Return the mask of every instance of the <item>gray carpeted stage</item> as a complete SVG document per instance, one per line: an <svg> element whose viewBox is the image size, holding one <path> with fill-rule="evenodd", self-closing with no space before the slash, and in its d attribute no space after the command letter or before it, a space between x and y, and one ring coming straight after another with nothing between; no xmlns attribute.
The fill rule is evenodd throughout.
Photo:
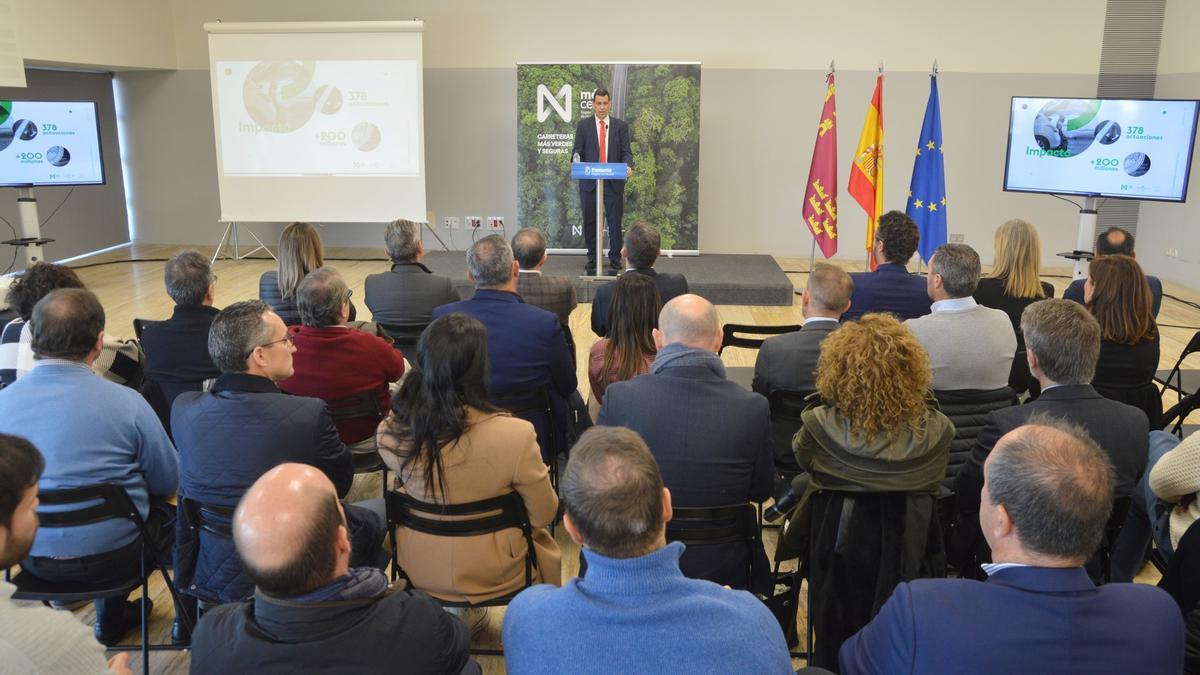
<svg viewBox="0 0 1200 675"><path fill-rule="evenodd" d="M697 256L671 258L661 257L654 266L657 271L685 274L691 291L716 304L733 305L792 305L793 286L771 255L738 255L706 254ZM455 286L465 299L474 292L466 279L467 272L464 252L428 251L423 261L436 273L448 276L455 280ZM600 283L579 279L586 259L581 255L551 255L544 269L549 274L571 277L574 281L579 301L583 303L591 302L595 287Z"/></svg>

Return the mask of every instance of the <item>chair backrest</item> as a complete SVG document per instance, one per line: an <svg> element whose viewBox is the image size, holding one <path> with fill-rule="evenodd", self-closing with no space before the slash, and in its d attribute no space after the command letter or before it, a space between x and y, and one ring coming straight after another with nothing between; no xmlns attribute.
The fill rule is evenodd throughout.
<svg viewBox="0 0 1200 675"><path fill-rule="evenodd" d="M144 521L123 486L117 483L104 483L85 487L55 490L41 490L38 495L40 505L38 510L39 528L57 528L74 527L93 524L113 519L126 519L132 521L144 535L145 531ZM56 507L49 510L44 507Z"/></svg>
<svg viewBox="0 0 1200 675"><path fill-rule="evenodd" d="M1198 330L1190 339L1181 352L1177 360L1165 377L1156 377L1155 379L1163 383L1159 394L1165 394L1167 389L1173 389L1180 392L1187 393L1195 393L1193 392L1184 392L1184 385L1182 371L1182 364L1190 355L1200 350L1200 330Z"/></svg>
<svg viewBox="0 0 1200 675"><path fill-rule="evenodd" d="M415 351L420 336L429 323L411 324L388 324L376 322L393 340L393 347L407 353Z"/></svg>
<svg viewBox="0 0 1200 675"><path fill-rule="evenodd" d="M236 509L232 507L207 504L186 498L181 497L179 501L180 508L189 525L195 529L207 532L223 539L233 540L232 519Z"/></svg>
<svg viewBox="0 0 1200 675"><path fill-rule="evenodd" d="M360 392L348 397L326 401L332 417L335 422L361 418L373 418L381 421L386 415L381 408L379 400L379 391L373 389Z"/></svg>
<svg viewBox="0 0 1200 675"><path fill-rule="evenodd" d="M1115 544L1122 530L1131 506L1131 497L1127 495L1114 499L1110 515L1105 525L1103 538L1099 549L1086 566L1090 576L1098 583L1108 583L1111 579L1111 555Z"/></svg>
<svg viewBox="0 0 1200 675"><path fill-rule="evenodd" d="M577 366L577 353L576 344L569 324L565 322L560 322L560 326L563 331L573 368Z"/></svg>
<svg viewBox="0 0 1200 675"><path fill-rule="evenodd" d="M727 323L722 326L723 337L718 355L727 347L738 347L752 349L760 349L766 337L751 338L738 335L740 333L764 336L771 336L789 333L801 330L802 325L752 325Z"/></svg>
<svg viewBox="0 0 1200 675"><path fill-rule="evenodd" d="M715 507L674 507L672 519L666 525L666 537L668 541L679 541L687 545L718 544L740 542L755 543L760 537L760 526L757 509L749 503Z"/></svg>
<svg viewBox="0 0 1200 675"><path fill-rule="evenodd" d="M1155 427L1174 434L1180 438L1184 437L1184 422L1190 414L1200 408L1200 392L1194 392L1182 398L1182 399L1164 413Z"/></svg>
<svg viewBox="0 0 1200 675"><path fill-rule="evenodd" d="M532 535L532 526L523 501L518 493L512 492L488 499L460 504L438 504L423 502L405 493L390 489L386 494L385 503L389 531L391 535L393 560L397 560L395 527L401 526L426 534L442 537L470 537L499 532L508 529L521 529L527 545L526 566L526 586L531 585L536 556ZM398 564L393 564L393 578L399 573Z"/></svg>
<svg viewBox="0 0 1200 675"><path fill-rule="evenodd" d="M548 389L545 385L525 390L496 394L492 394L490 398L492 404L518 417L525 414L542 413L548 415L553 423L553 410Z"/></svg>
<svg viewBox="0 0 1200 675"><path fill-rule="evenodd" d="M789 473L799 472L800 468L796 462L792 448L792 439L802 426L801 416L808 403L806 399L814 392L777 389L770 392L768 398L770 409L771 431L776 468Z"/></svg>
<svg viewBox="0 0 1200 675"><path fill-rule="evenodd" d="M134 318L132 322L135 336L140 342L145 328L148 324L154 323L153 321L139 318Z"/></svg>

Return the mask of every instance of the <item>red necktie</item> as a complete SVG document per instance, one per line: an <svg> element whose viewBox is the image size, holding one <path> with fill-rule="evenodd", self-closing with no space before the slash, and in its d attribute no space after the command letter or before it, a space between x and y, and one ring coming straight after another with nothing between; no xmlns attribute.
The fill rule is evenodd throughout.
<svg viewBox="0 0 1200 675"><path fill-rule="evenodd" d="M599 161L602 163L607 162L606 143L606 124L604 119L600 120L599 145Z"/></svg>

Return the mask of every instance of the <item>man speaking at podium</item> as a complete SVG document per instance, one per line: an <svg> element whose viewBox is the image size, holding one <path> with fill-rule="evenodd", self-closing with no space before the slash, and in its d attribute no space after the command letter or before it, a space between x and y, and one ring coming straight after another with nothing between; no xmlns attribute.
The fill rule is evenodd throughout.
<svg viewBox="0 0 1200 675"><path fill-rule="evenodd" d="M611 97L607 90L601 88L594 91L592 100L594 113L593 119L581 119L575 132L573 154L577 161L588 162L616 162L631 165L633 159L628 125L625 121L610 117ZM616 274L620 267L620 250L622 239L623 200L625 180L605 180L604 206L609 245L609 274ZM584 274L596 274L596 181L579 179L580 200L583 212L584 232L587 245L587 261ZM628 172L632 176L632 165Z"/></svg>

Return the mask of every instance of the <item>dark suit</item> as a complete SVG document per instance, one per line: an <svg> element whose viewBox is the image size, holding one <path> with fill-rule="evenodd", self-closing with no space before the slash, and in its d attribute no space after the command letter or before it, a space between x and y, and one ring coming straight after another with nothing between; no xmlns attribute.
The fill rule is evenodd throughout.
<svg viewBox="0 0 1200 675"><path fill-rule="evenodd" d="M351 451L342 443L324 400L283 394L269 379L243 373L227 373L218 378L211 392L189 392L180 394L172 411L172 427L180 462L180 496L203 503L235 508L245 491L264 473L283 462L296 462L312 465L327 475L341 497L350 490L354 469ZM176 571L183 589L193 584L224 601L243 599L252 586L243 575L232 542L193 531L181 515L176 524ZM347 518L354 517L348 508Z"/></svg>
<svg viewBox="0 0 1200 675"><path fill-rule="evenodd" d="M820 354L821 342L840 325L836 319L807 321L800 331L772 337L764 341L756 360L752 389L766 397L774 390L784 390L808 392L815 391L816 364Z"/></svg>
<svg viewBox="0 0 1200 675"><path fill-rule="evenodd" d="M977 436L975 446L960 469L955 483L957 518L955 551L961 552L971 549L986 550L978 524L981 491L983 484L983 465L998 440L1007 433L1023 425L1036 413L1043 413L1081 426L1108 456L1115 470L1114 495L1119 497L1132 495L1148 461L1149 424L1145 413L1134 407L1104 398L1090 384L1057 386L1042 392L1039 398L1026 404L998 409L989 414L987 423Z"/></svg>
<svg viewBox="0 0 1200 675"><path fill-rule="evenodd" d="M434 319L453 313L464 313L481 321L486 329L491 371L489 390L492 395L524 391L548 384L556 413L558 437L551 440L547 420L533 419L544 458L549 458L549 449L564 449L568 412L567 399L577 388L577 378L564 334L556 316L546 311L523 302L516 293L478 288L471 299L441 306L432 311Z"/></svg>
<svg viewBox="0 0 1200 675"><path fill-rule="evenodd" d="M619 265L622 242L621 224L623 215L623 197L625 186L625 180L606 180L605 185L604 205L606 222L610 245L608 256L614 266ZM596 243L596 180L578 180L578 186L583 214L585 239L587 243L587 254L589 262L594 262ZM628 123L610 116L607 134L606 162L632 164L633 160ZM593 115L578 122L574 140L573 154L577 154L582 162L600 162L600 144L596 120Z"/></svg>
<svg viewBox="0 0 1200 675"><path fill-rule="evenodd" d="M370 310L374 321L391 326L422 326L430 323L433 310L437 307L460 299L449 278L434 274L422 263L394 263L390 272L373 274L366 277L364 302Z"/></svg>
<svg viewBox="0 0 1200 675"><path fill-rule="evenodd" d="M140 340L144 352L145 380L142 388L144 396L158 415L166 431L171 435L170 418L171 406L178 395L186 391L200 391L205 380L218 377L221 373L213 363L208 351L208 334L213 320L219 312L215 307L202 305L176 305L171 317L164 321L146 322Z"/></svg>
<svg viewBox="0 0 1200 675"><path fill-rule="evenodd" d="M1169 595L1160 589L1140 584L1107 584L1096 588L1082 567L1061 569L1028 567L1000 569L985 582L967 580L921 579L899 585L873 621L841 646L839 658L842 675L917 673L929 674L986 673L1180 673L1183 666L1184 629L1181 614Z"/></svg>
<svg viewBox="0 0 1200 675"><path fill-rule="evenodd" d="M680 507L722 506L764 500L772 493L773 463L768 400L745 389L703 365L666 365L654 373L611 384L606 390L597 424L627 427L641 434L660 467L665 486L671 490L673 505ZM750 586L745 571L749 554L765 563L763 550L749 551L739 543L688 547L680 561L684 574L742 588ZM658 356L669 355L670 345Z"/></svg>
<svg viewBox="0 0 1200 675"><path fill-rule="evenodd" d="M568 324L572 312L578 304L576 292L571 280L565 277L544 274L539 271L530 271L522 270L518 277L518 293L526 303L543 309L556 315L561 323Z"/></svg>
<svg viewBox="0 0 1200 675"><path fill-rule="evenodd" d="M850 308L842 317L843 321L856 320L866 313L875 312L891 312L901 321L929 314L932 302L928 295L926 278L922 275L912 274L902 265L891 263L879 264L875 272L857 272L849 274L854 282Z"/></svg>
<svg viewBox="0 0 1200 675"><path fill-rule="evenodd" d="M1146 279L1150 288L1152 296L1152 314L1156 318L1160 310L1163 293L1162 282L1155 276L1146 275ZM1084 304L1084 289L1085 279L1079 279L1071 282L1064 292L1063 298L1074 301L1080 304Z"/></svg>
<svg viewBox="0 0 1200 675"><path fill-rule="evenodd" d="M659 273L652 268L628 270L631 272L649 276L653 279L659 292L661 304L664 305L673 298L689 292L688 282L684 275L675 273ZM592 300L591 321L592 330L600 337L606 337L608 326L608 314L616 282L612 281L598 287Z"/></svg>

